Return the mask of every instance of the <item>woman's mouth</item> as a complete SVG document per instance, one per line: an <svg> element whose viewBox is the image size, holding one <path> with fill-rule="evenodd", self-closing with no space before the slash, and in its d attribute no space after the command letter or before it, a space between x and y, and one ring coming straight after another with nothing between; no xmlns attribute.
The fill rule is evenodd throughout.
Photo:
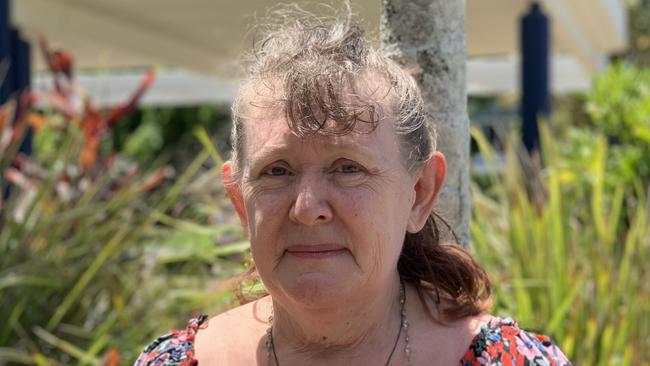
<svg viewBox="0 0 650 366"><path fill-rule="evenodd" d="M314 245L292 245L286 249L286 253L287 253L295 257L307 259L323 259L332 257L344 254L347 250L346 248L340 245L336 244L318 244Z"/></svg>

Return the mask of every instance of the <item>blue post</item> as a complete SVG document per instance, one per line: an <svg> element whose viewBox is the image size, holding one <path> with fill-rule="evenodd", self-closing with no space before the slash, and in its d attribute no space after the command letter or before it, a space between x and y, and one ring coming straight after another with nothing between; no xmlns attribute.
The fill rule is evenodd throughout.
<svg viewBox="0 0 650 366"><path fill-rule="evenodd" d="M4 104L8 100L11 90L7 82L8 69L11 58L10 34L9 13L10 10L9 5L9 0L0 0L0 104Z"/></svg>
<svg viewBox="0 0 650 366"><path fill-rule="evenodd" d="M31 78L30 66L31 56L30 44L21 37L19 36L16 43L15 42L14 80L17 90L21 92L30 88Z"/></svg>
<svg viewBox="0 0 650 366"><path fill-rule="evenodd" d="M18 34L15 40L12 61L13 67L12 67L14 83L18 98L24 92L29 90L31 82L30 63L30 44L21 37ZM32 154L33 131L31 127L27 127L19 152L28 156ZM24 118L26 116L20 116L20 118Z"/></svg>
<svg viewBox="0 0 650 366"><path fill-rule="evenodd" d="M14 94L16 90L15 75L16 63L16 46L18 39L18 31L12 27L10 25L7 30L9 39L8 46L9 51L8 56L8 66L2 86L5 94L7 98L11 98Z"/></svg>
<svg viewBox="0 0 650 366"><path fill-rule="evenodd" d="M8 70L7 69L10 56L9 39L9 0L0 0L0 105L5 103L8 99L8 95L5 90L4 76ZM5 199L9 196L10 191L10 187L0 184L0 189L3 188L5 189L1 192L3 196L2 198ZM0 172L1 175L4 172ZM2 183L1 179L0 183Z"/></svg>
<svg viewBox="0 0 650 366"><path fill-rule="evenodd" d="M12 97L16 98L18 103L20 103L20 97L23 91L29 90L30 86L30 47L28 42L21 38L19 32L10 25L10 0L0 0L0 104L4 104ZM26 155L31 155L32 151L32 136L33 132L31 128L27 128L20 147L19 152ZM5 199L10 195L10 186L5 186L4 192L0 192ZM20 104L17 112L25 112L20 109ZM26 116L20 116L16 115L16 118L23 118Z"/></svg>
<svg viewBox="0 0 650 366"><path fill-rule="evenodd" d="M521 105L522 127L522 140L529 153L540 148L538 121L538 115L549 116L551 111L551 106L549 88L549 52L550 44L549 19L541 10L539 4L533 3L528 13L521 20L521 31L522 95Z"/></svg>

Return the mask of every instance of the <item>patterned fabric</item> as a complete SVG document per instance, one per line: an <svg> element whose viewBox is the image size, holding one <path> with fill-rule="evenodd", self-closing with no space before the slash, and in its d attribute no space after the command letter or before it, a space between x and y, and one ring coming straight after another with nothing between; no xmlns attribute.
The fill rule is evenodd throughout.
<svg viewBox="0 0 650 366"><path fill-rule="evenodd" d="M134 366L198 366L198 361L194 359L194 339L196 334L207 318L207 315L203 314L201 316L190 320L188 326L184 329L180 331L173 331L158 338L148 346L144 350L135 362Z"/></svg>
<svg viewBox="0 0 650 366"><path fill-rule="evenodd" d="M510 318L494 318L489 323L484 324L460 362L462 366L554 366L570 366L571 364L561 350L546 336L536 335L519 328L518 324Z"/></svg>
<svg viewBox="0 0 650 366"><path fill-rule="evenodd" d="M509 318L494 318L488 323L482 326L481 330L474 338L468 350L459 362L459 366L572 366L559 348L546 336L535 335L519 328L517 323ZM173 331L159 338L146 348L136 361L134 366L198 366L198 361L193 358L194 354L193 343L195 335L206 319L207 315L202 315L198 318L191 319L187 328L181 331Z"/></svg>

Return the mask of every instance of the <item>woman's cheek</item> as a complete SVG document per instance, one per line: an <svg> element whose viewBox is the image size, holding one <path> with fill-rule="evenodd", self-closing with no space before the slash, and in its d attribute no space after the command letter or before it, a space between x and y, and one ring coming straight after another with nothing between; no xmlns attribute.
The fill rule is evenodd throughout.
<svg viewBox="0 0 650 366"><path fill-rule="evenodd" d="M285 188L282 190L258 190L251 195L247 201L250 214L250 220L251 224L267 232L274 229L281 221L287 217L288 213L288 207L290 203L290 196Z"/></svg>

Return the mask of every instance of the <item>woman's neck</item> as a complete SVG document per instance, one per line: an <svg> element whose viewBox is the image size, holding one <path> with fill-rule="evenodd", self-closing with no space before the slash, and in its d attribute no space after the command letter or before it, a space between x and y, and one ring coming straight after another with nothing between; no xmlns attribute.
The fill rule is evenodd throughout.
<svg viewBox="0 0 650 366"><path fill-rule="evenodd" d="M398 278L382 292L368 296L359 296L356 302L348 298L332 306L316 309L308 309L297 306L285 306L274 299L273 341L279 358L307 358L314 362L319 359L325 361L332 361L338 358L352 359L359 355L374 355L387 358L398 334L401 320L400 283Z"/></svg>

